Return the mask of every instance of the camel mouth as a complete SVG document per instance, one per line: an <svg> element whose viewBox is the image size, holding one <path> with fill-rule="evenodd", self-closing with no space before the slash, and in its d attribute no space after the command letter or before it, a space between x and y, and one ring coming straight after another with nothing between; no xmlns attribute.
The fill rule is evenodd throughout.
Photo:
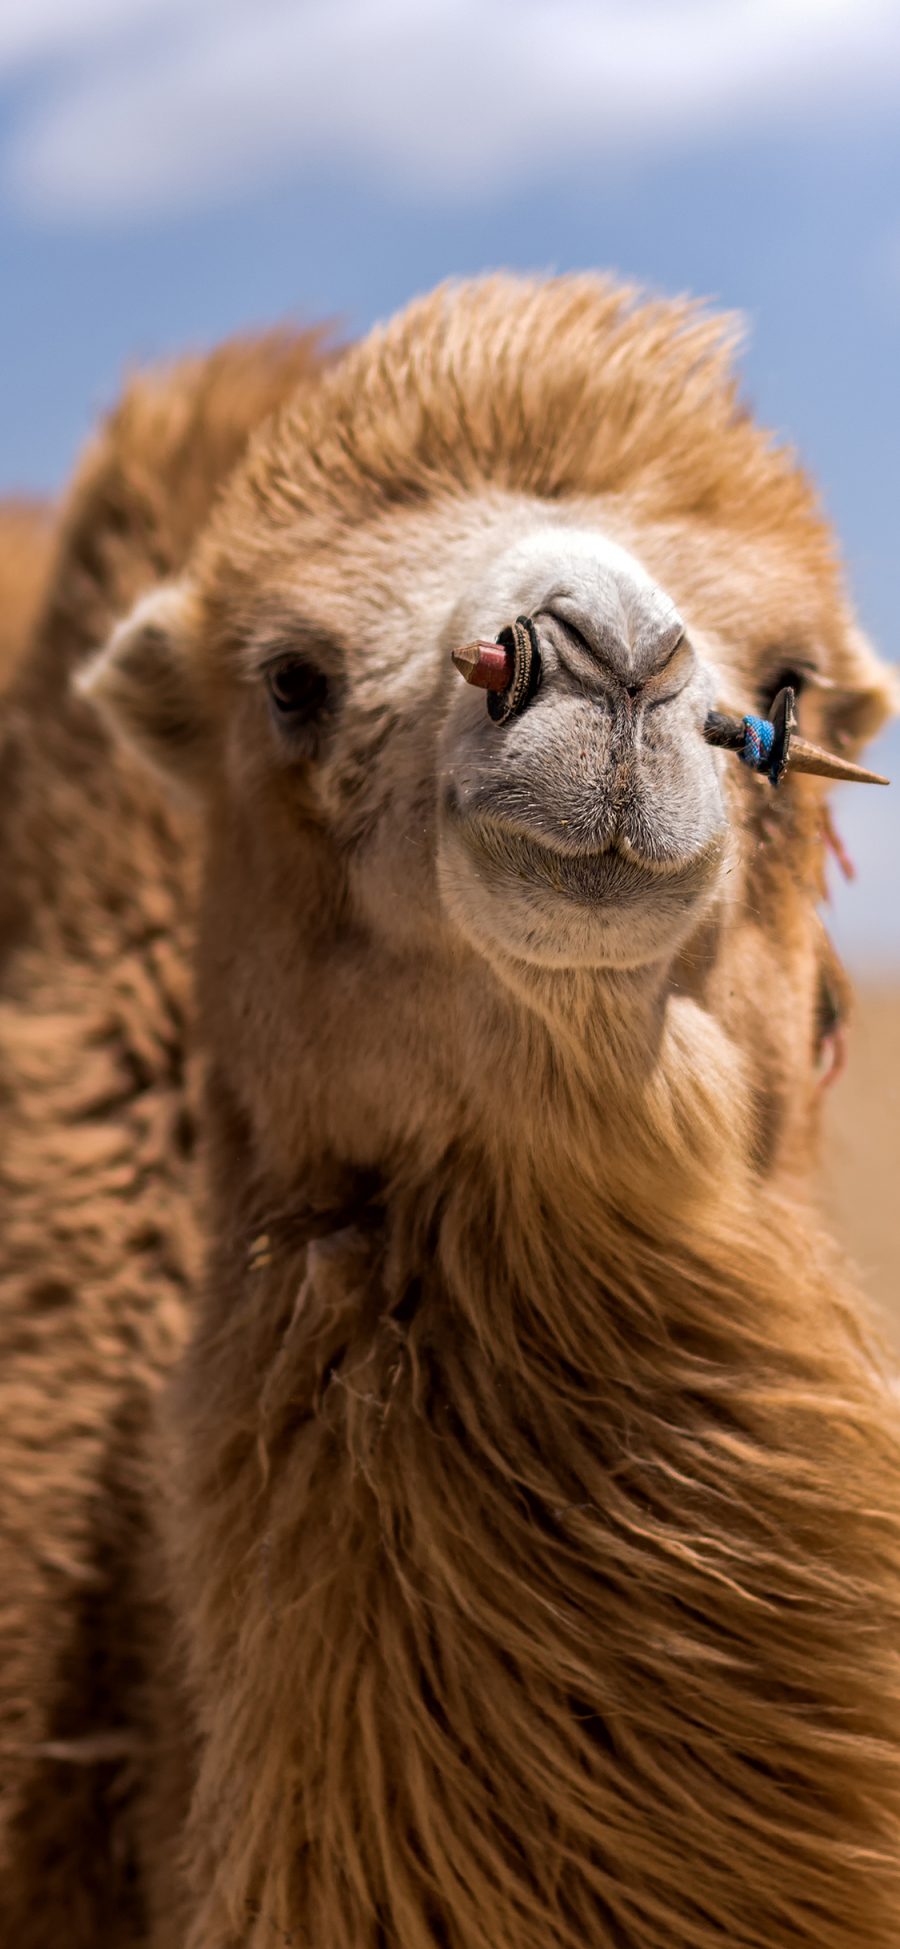
<svg viewBox="0 0 900 1949"><path fill-rule="evenodd" d="M718 884L726 851L720 836L690 857L657 859L639 852L621 836L601 848L563 843L493 816L472 815L447 807L439 875L449 910L470 937L547 965L641 965L678 945L689 933Z"/></svg>
<svg viewBox="0 0 900 1949"><path fill-rule="evenodd" d="M461 819L456 830L475 861L491 875L525 881L568 902L594 907L612 901L618 907L676 893L683 899L695 883L705 883L712 859L719 857L721 846L709 846L701 854L685 860L659 859L639 852L622 836L599 848L565 843L494 818L469 818Z"/></svg>
<svg viewBox="0 0 900 1949"><path fill-rule="evenodd" d="M450 794L443 811L474 860L491 870L529 881L564 899L595 904L603 900L652 897L658 883L686 890L695 878L704 879L723 851L719 837L686 858L641 849L622 831L601 844L579 843L576 838L549 834L492 813L468 814Z"/></svg>

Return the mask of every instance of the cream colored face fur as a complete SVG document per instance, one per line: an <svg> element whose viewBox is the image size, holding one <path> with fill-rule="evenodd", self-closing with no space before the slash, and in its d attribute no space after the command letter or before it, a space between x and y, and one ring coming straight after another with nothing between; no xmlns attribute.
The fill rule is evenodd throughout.
<svg viewBox="0 0 900 1949"><path fill-rule="evenodd" d="M674 954L715 892L728 857L728 827L720 779L724 760L704 743L701 726L722 684L691 623L636 558L605 531L603 509L562 510L522 497L494 495L433 510L425 527L384 524L367 539L364 572L334 556L329 576L297 566L295 585L258 591L259 622L245 632L238 668L211 674L197 640L197 603L189 582L145 597L85 675L84 685L161 766L196 782L224 769L232 794L261 796L262 776L297 777L333 831L365 924L400 947L409 929L458 933L484 954L552 967L636 967ZM521 612L535 618L544 665L541 689L523 713L499 727L488 717L483 693L462 684L449 659L458 641L495 634ZM265 673L293 652L328 671L329 699L310 740L271 708ZM372 725L389 722L390 750L365 778Z"/></svg>

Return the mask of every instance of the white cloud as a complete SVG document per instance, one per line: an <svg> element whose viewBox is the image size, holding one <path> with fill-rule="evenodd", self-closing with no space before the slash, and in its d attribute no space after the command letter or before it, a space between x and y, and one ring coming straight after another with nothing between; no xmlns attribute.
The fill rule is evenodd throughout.
<svg viewBox="0 0 900 1949"><path fill-rule="evenodd" d="M31 210L78 219L116 219L211 202L292 170L337 169L377 176L411 195L470 198L540 174L549 167L721 136L724 130L824 113L854 113L900 95L900 24L896 0L77 0L15 0L15 17L0 20L0 71L31 63L29 97L0 166L8 193Z"/></svg>

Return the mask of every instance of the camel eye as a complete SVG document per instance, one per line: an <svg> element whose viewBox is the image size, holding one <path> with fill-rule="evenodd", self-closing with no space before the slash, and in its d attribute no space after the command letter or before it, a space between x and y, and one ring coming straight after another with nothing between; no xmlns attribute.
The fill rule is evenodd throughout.
<svg viewBox="0 0 900 1949"><path fill-rule="evenodd" d="M274 712L279 719L295 719L306 723L318 716L325 706L328 696L328 681L323 672L314 665L298 657L290 657L270 665L265 674L268 691Z"/></svg>
<svg viewBox="0 0 900 1949"><path fill-rule="evenodd" d="M776 697L781 690L790 687L793 691L797 702L807 684L809 674L802 669L794 666L786 666L768 680L761 691L759 700L764 716L769 717Z"/></svg>

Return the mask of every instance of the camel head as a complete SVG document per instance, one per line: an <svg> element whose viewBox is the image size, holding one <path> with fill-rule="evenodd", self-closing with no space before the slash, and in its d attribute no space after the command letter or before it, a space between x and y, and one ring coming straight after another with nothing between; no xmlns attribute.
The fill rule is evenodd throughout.
<svg viewBox="0 0 900 1949"><path fill-rule="evenodd" d="M199 804L206 829L207 880L202 957L202 1015L248 1122L296 1157L314 1128L337 1153L365 1161L426 1127L434 1101L477 1100L530 1033L604 1023L613 1042L637 996L657 1012L686 999L755 1062L763 1148L810 1099L829 963L821 928L823 786L793 779L777 793L702 735L709 708L764 711L787 676L797 685L804 732L851 752L884 715L887 679L848 613L825 530L803 476L735 403L723 327L682 304L642 303L607 283L581 278L538 284L499 279L436 292L342 357L260 429L179 579L144 595L82 680L102 710ZM491 639L523 613L533 620L543 679L527 706L499 724L454 670L450 653L470 638Z"/></svg>

